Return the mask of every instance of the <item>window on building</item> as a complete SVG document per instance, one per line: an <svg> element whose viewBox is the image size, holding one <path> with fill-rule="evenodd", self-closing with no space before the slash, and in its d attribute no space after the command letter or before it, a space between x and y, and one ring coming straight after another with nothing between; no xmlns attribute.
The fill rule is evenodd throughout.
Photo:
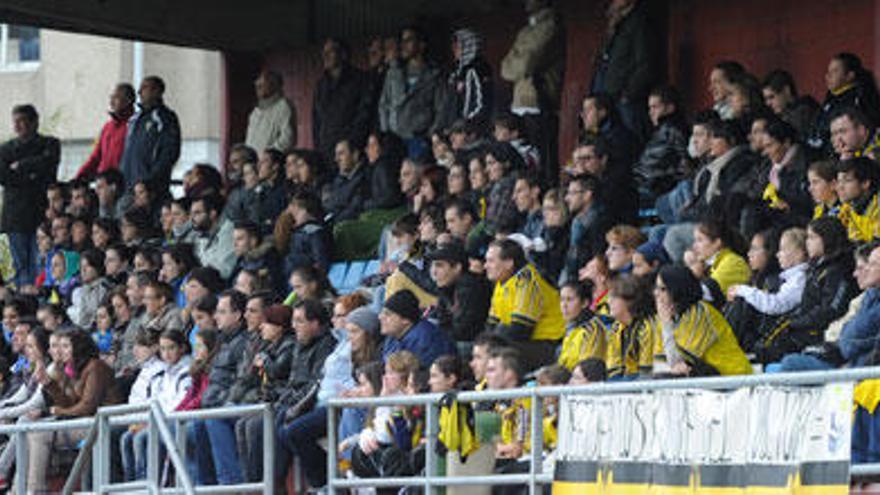
<svg viewBox="0 0 880 495"><path fill-rule="evenodd" d="M0 70L27 70L35 68L39 65L40 57L40 29L35 27L5 24L0 24Z"/></svg>

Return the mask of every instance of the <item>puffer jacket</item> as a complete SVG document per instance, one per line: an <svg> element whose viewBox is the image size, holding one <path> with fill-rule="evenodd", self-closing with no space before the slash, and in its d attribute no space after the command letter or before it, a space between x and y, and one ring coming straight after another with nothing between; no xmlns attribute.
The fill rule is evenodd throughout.
<svg viewBox="0 0 880 495"><path fill-rule="evenodd" d="M333 248L332 233L323 223L317 220L311 220L295 228L291 234L288 251L284 261L284 271L287 276L296 269L307 265L316 266L319 270L326 271L330 264Z"/></svg>
<svg viewBox="0 0 880 495"><path fill-rule="evenodd" d="M290 373L280 395L275 402L277 411L283 411L296 404L307 396L313 388L317 398L317 388L321 380L324 368L324 362L337 345L336 339L329 330L326 330L306 344L296 342L291 359Z"/></svg>
<svg viewBox="0 0 880 495"><path fill-rule="evenodd" d="M411 85L407 81L410 77L408 68L397 63L388 70L379 103L379 117L381 131L392 132L404 139L423 138L435 131L444 128L447 123L447 98L446 83L439 68L431 64L427 64L412 75L416 81Z"/></svg>
<svg viewBox="0 0 880 495"><path fill-rule="evenodd" d="M235 380L231 387L227 399L227 403L241 404L254 403L259 399L259 394L261 386L261 378L253 363L255 356L266 348L267 344L261 337L260 333L249 330L246 345L243 354L239 357Z"/></svg>
<svg viewBox="0 0 880 495"><path fill-rule="evenodd" d="M212 362L208 385L202 397L202 407L207 408L216 407L225 404L230 393L231 387L235 379L239 362L244 352L248 342L248 334L244 328L221 332L221 345L219 350Z"/></svg>
<svg viewBox="0 0 880 495"><path fill-rule="evenodd" d="M192 384L191 378L189 374L189 368L192 363L192 359L189 355L185 355L174 365L163 364L161 371L154 375L149 383L148 394L149 397L158 401L161 408L165 413L174 411L184 398Z"/></svg>
<svg viewBox="0 0 880 495"><path fill-rule="evenodd" d="M324 189L322 202L324 210L332 216L334 222L355 219L362 212L369 193L369 180L364 165L358 165L356 169L346 175L339 173L334 178Z"/></svg>
<svg viewBox="0 0 880 495"><path fill-rule="evenodd" d="M634 174L640 190L646 195L656 197L671 190L682 177L687 153L687 137L680 127L670 118L664 118L651 136L634 168Z"/></svg>
<svg viewBox="0 0 880 495"><path fill-rule="evenodd" d="M269 344L262 352L265 358L263 368L259 375L262 382L260 390L260 400L268 402L275 402L284 392L290 375L296 344L296 340L292 333L285 333L279 341Z"/></svg>
<svg viewBox="0 0 880 495"><path fill-rule="evenodd" d="M110 285L105 278L101 277L87 284L81 286L74 289L71 296L72 304L66 311L72 323L83 328L88 328L93 325L97 308L103 301L110 289Z"/></svg>

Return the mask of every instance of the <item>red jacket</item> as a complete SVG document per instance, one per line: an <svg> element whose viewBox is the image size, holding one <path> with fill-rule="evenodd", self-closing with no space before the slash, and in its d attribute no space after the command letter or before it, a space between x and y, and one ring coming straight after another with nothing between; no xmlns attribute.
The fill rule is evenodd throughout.
<svg viewBox="0 0 880 495"><path fill-rule="evenodd" d="M110 169L118 169L123 153L127 132L129 114L122 116L111 114L111 118L103 127L94 149L89 157L77 173L75 178L91 178Z"/></svg>

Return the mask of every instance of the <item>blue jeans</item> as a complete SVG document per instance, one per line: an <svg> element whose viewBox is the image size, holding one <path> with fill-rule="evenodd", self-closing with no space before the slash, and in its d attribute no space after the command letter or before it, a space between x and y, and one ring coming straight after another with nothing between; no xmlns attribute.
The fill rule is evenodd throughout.
<svg viewBox="0 0 880 495"><path fill-rule="evenodd" d="M340 441L357 434L364 428L367 414L367 410L358 408L345 408L342 412L338 430L338 437ZM340 455L345 459L350 461L352 449L350 448L340 452Z"/></svg>
<svg viewBox="0 0 880 495"><path fill-rule="evenodd" d="M212 485L216 484L213 461L211 454L210 443L204 420L192 420L187 426L187 447L188 471L195 485Z"/></svg>
<svg viewBox="0 0 880 495"><path fill-rule="evenodd" d="M834 366L814 356L806 354L788 354L783 357L780 363L780 372L814 371L829 370L834 369Z"/></svg>
<svg viewBox="0 0 880 495"><path fill-rule="evenodd" d="M38 257L38 251L35 233L10 232L8 235L15 273L15 283L17 287L34 283L36 276Z"/></svg>
<svg viewBox="0 0 880 495"><path fill-rule="evenodd" d="M225 485L238 484L244 482L240 467L235 435L235 419L210 419L204 421L206 430L210 441L210 448L218 484Z"/></svg>
<svg viewBox="0 0 880 495"><path fill-rule="evenodd" d="M124 481L132 481L146 478L148 433L147 427L139 431L133 432L127 430L120 436L120 448L124 479Z"/></svg>
<svg viewBox="0 0 880 495"><path fill-rule="evenodd" d="M663 223L672 224L681 222L685 219L680 218L680 212L683 206L689 202L693 195L693 185L691 180L682 180L670 191L658 197L655 203L657 214Z"/></svg>
<svg viewBox="0 0 880 495"><path fill-rule="evenodd" d="M284 478L292 456L298 456L311 487L321 487L326 484L327 472L327 453L317 442L327 434L327 409L323 407L317 407L313 411L303 414L287 425L282 422L278 424L277 432L279 451L284 451L285 455L279 456L287 459L282 471L277 472L276 476Z"/></svg>

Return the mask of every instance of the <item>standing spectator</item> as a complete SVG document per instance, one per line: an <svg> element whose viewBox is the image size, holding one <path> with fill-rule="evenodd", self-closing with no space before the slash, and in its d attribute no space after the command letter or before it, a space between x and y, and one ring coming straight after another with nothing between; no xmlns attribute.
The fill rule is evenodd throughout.
<svg viewBox="0 0 880 495"><path fill-rule="evenodd" d="M273 148L285 153L295 147L297 140L296 124L297 120L296 107L283 95L283 79L279 73L271 71L262 71L254 82L257 104L249 116L245 144L256 150L262 150L268 148Z"/></svg>
<svg viewBox="0 0 880 495"><path fill-rule="evenodd" d="M119 83L110 95L109 109L110 119L106 122L101 131L96 144L90 156L75 175L75 179L90 179L97 175L119 167L119 163L123 155L129 119L134 113L135 91L132 85L127 83Z"/></svg>
<svg viewBox="0 0 880 495"><path fill-rule="evenodd" d="M455 107L455 117L462 118L466 121L482 127L487 125L493 109L493 89L492 70L486 61L483 54L483 39L478 33L470 29L461 29L453 33L452 44L452 51L455 62L455 66L449 77L449 83Z"/></svg>
<svg viewBox="0 0 880 495"><path fill-rule="evenodd" d="M558 114L564 78L565 60L565 35L564 28L548 0L527 0L524 5L529 18L528 24L520 29L512 46L503 59L501 65L501 77L514 84L511 111L525 119L531 142L537 144L541 151L542 177L548 186L558 183Z"/></svg>
<svg viewBox="0 0 880 495"><path fill-rule="evenodd" d="M334 146L340 141L345 140L359 146L364 144L370 123L372 103L366 74L350 65L350 48L343 40L332 38L325 41L322 52L323 73L314 92L313 115L312 122L315 147L327 158L334 157Z"/></svg>
<svg viewBox="0 0 880 495"><path fill-rule="evenodd" d="M60 142L55 138L38 134L39 118L37 111L32 105L17 105L12 110L13 131L17 136L0 146L0 184L4 187L1 230L8 235L16 273L15 278L16 286L21 287L34 281L37 270L37 259L36 230L47 207L47 200L44 192L49 184L55 183L60 155Z"/></svg>
<svg viewBox="0 0 880 495"><path fill-rule="evenodd" d="M765 104L780 118L794 127L798 134L799 140L805 139L814 121L819 108L817 102L809 95L799 96L793 76L789 72L778 69L770 72L764 79L762 85L762 92Z"/></svg>
<svg viewBox="0 0 880 495"><path fill-rule="evenodd" d="M400 48L401 62L390 65L379 102L379 118L381 131L392 131L405 141L408 156L419 159L427 156L430 151L428 136L435 131L443 129L447 120L444 114L446 107L446 87L440 69L426 59L426 39L424 33L416 27L405 27L400 34Z"/></svg>
<svg viewBox="0 0 880 495"><path fill-rule="evenodd" d="M648 92L652 86L658 82L662 74L659 64L660 54L657 48L661 46L648 13L649 2L636 0L611 0L606 12L608 23L604 40L595 62L591 87L591 91L607 93L617 101L617 107L624 124L638 135L646 137L648 128L644 112Z"/></svg>
<svg viewBox="0 0 880 495"><path fill-rule="evenodd" d="M150 183L153 191L157 191L161 194L167 194L172 170L180 155L181 145L181 131L176 113L166 106L163 99L166 87L164 81L157 76L147 76L142 82L139 90L140 104L140 111L133 116L130 122L120 166L125 179L126 190L130 192L136 183L141 181Z"/></svg>
<svg viewBox="0 0 880 495"><path fill-rule="evenodd" d="M812 149L820 151L825 155L830 157L833 149L830 126L834 115L841 109L847 107L854 107L862 111L867 117L869 128L873 128L880 124L880 98L873 74L864 67L860 58L852 53L839 53L830 60L825 78L828 91L810 132L809 137L806 142Z"/></svg>

